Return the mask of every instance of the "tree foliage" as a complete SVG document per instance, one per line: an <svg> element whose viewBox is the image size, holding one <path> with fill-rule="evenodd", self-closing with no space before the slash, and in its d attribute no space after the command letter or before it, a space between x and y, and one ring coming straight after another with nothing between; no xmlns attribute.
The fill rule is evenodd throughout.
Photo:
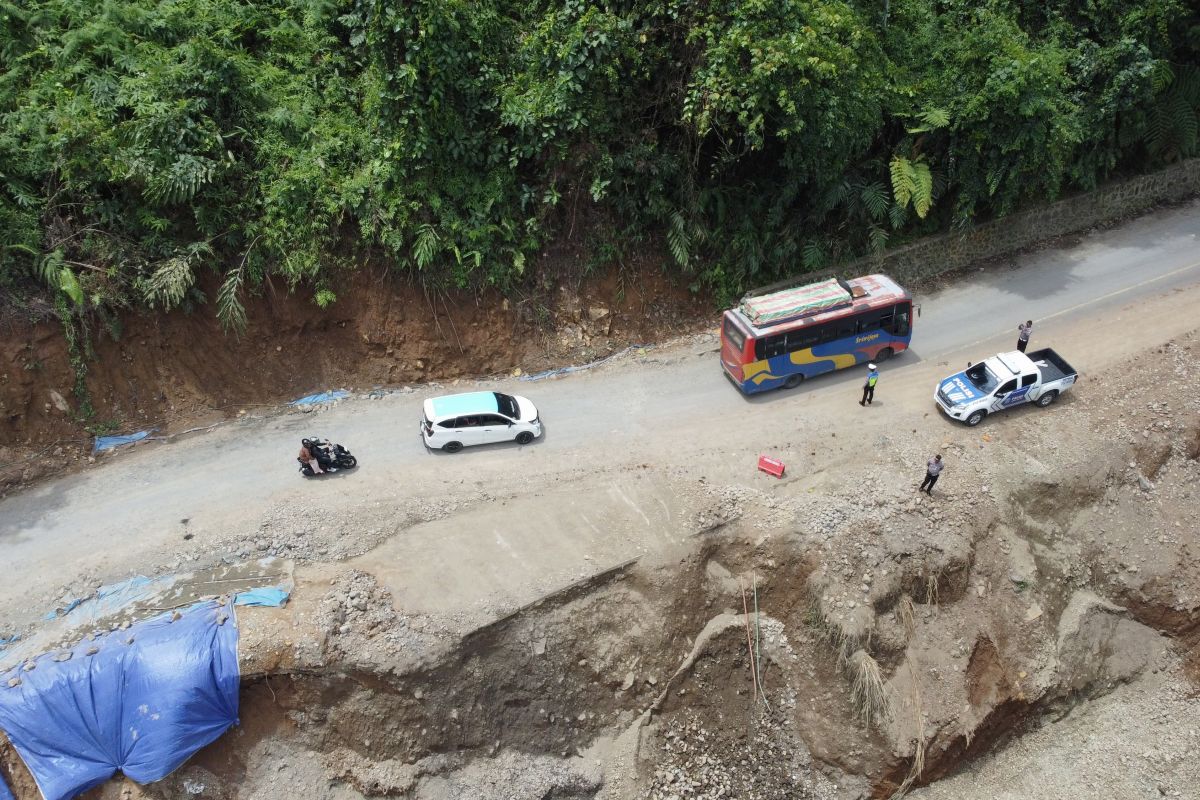
<svg viewBox="0 0 1200 800"><path fill-rule="evenodd" d="M72 315L136 304L162 309L199 304L212 292L215 311L231 329L245 325L244 298L271 275L317 288L321 304L334 302L333 274L370 256L436 285L511 288L555 237L582 236L597 255L654 247L669 265L725 298L745 286L1019 207L1194 155L1200 150L1200 16L1180 0L889 0L607 0L29 0L0 2L0 289L36 281Z"/></svg>

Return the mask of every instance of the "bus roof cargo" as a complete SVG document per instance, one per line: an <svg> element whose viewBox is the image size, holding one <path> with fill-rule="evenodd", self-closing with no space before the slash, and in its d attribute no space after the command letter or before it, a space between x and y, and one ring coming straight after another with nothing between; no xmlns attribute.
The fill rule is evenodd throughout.
<svg viewBox="0 0 1200 800"><path fill-rule="evenodd" d="M854 298L847 285L835 278L815 283L760 296L744 298L739 309L755 327L770 325L852 303Z"/></svg>

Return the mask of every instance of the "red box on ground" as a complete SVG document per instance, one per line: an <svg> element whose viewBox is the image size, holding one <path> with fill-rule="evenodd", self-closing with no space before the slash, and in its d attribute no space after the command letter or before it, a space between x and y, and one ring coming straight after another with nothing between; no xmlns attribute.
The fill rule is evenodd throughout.
<svg viewBox="0 0 1200 800"><path fill-rule="evenodd" d="M760 454L758 461L758 469L778 478L782 478L785 470L785 465L777 459Z"/></svg>

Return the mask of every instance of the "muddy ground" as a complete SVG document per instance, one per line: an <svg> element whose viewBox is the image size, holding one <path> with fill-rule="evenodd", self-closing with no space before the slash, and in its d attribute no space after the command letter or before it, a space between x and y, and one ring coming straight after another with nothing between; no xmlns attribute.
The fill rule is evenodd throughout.
<svg viewBox="0 0 1200 800"><path fill-rule="evenodd" d="M133 798L579 798L679 800L683 798L883 798L907 791L921 798L1183 798L1196 797L1200 598L1200 529L1194 518L1200 479L1200 343L1194 331L1092 373L1050 410L1018 410L975 429L944 425L939 449L950 465L930 498L914 491L930 445L921 407L892 411L892 425L864 429L871 457L816 458L812 467L779 480L713 459L685 459L668 467L630 467L622 480L638 508L669 498L661 525L673 535L652 551L497 615L494 609L424 607L405 594L405 582L367 555L340 565L277 534L260 549L297 557L297 593L285 610L242 611L243 723L159 785L139 787L118 780L87 795L94 800ZM1 759L21 799L35 795L9 751Z"/></svg>

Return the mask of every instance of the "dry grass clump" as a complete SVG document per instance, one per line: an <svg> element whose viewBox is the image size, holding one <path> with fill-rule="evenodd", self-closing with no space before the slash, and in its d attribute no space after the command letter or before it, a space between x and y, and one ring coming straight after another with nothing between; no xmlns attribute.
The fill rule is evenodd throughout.
<svg viewBox="0 0 1200 800"><path fill-rule="evenodd" d="M897 616L905 631L907 641L911 639L915 633L916 625L916 616L915 605L911 597L907 594L903 594L897 604L896 609Z"/></svg>
<svg viewBox="0 0 1200 800"><path fill-rule="evenodd" d="M851 700L858 710L865 726L869 726L873 717L877 722L890 718L891 710L880 666L874 658L864 650L860 649L853 653L847 660L847 667L852 683Z"/></svg>

